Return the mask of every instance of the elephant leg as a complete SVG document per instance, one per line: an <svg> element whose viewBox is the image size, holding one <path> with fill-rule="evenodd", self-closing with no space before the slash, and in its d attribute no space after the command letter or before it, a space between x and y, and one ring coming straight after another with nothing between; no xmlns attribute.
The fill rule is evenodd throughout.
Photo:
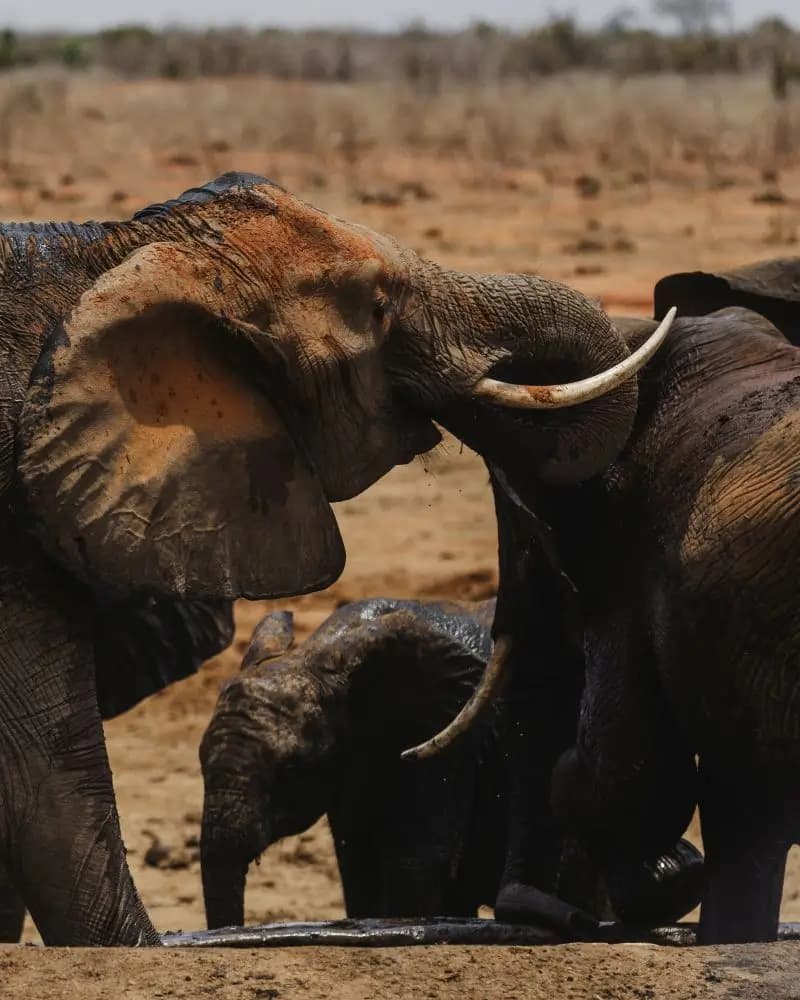
<svg viewBox="0 0 800 1000"><path fill-rule="evenodd" d="M598 651L589 666L577 742L560 760L553 776L554 807L566 828L578 837L603 872L612 909L623 920L652 923L671 921L691 910L699 901L703 888L703 868L697 851L679 839L690 822L697 799L697 778L694 758L661 689L655 669L648 671L644 657L625 656L619 646Z"/></svg>
<svg viewBox="0 0 800 1000"><path fill-rule="evenodd" d="M22 898L12 880L9 870L0 861L0 943L17 943L21 937L25 914L25 907Z"/></svg>
<svg viewBox="0 0 800 1000"><path fill-rule="evenodd" d="M9 860L17 886L45 943L63 945L156 944L160 941L141 904L130 875L122 841L96 693L87 600L74 581L43 560L18 551L13 559L15 539L5 540L6 565L0 579L0 813L4 818L0 849Z"/></svg>
<svg viewBox="0 0 800 1000"><path fill-rule="evenodd" d="M381 779L392 801L381 803L377 792L373 802L374 812L365 809L363 795L346 797L350 806L344 818L335 806L329 813L348 915L352 917L427 917L458 914L448 911L448 904L461 847L463 825L459 777L454 773L448 778L448 760L437 759L431 761L403 763L394 772L384 773Z"/></svg>
<svg viewBox="0 0 800 1000"><path fill-rule="evenodd" d="M777 788L766 775L758 782L745 779L734 788L728 783L705 777L702 783L700 810L706 862L706 890L702 898L699 937L700 944L740 943L776 940L787 855L794 837L788 836L784 823L774 813L775 802L782 805L788 801L787 790L792 784Z"/></svg>
<svg viewBox="0 0 800 1000"><path fill-rule="evenodd" d="M506 922L542 924L568 936L593 936L598 922L580 907L593 894L574 884L575 894L571 900L558 899L560 866L564 845L562 828L550 807L552 770L562 752L574 742L582 676L582 672L559 669L558 674L532 670L525 662L514 668L505 702L508 718L508 838L505 863L495 906L496 919Z"/></svg>

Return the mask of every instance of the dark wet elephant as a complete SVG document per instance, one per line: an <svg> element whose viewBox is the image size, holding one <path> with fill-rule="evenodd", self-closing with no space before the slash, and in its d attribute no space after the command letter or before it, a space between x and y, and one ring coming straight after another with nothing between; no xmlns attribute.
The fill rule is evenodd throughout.
<svg viewBox="0 0 800 1000"><path fill-rule="evenodd" d="M491 460L501 540L501 581L496 629L512 638L510 698L528 731L516 753L519 796L506 875L499 902L535 912L539 893L550 888L539 860L543 820L530 812L550 786L551 768L543 767L537 719L549 719L566 751L555 771L553 829L559 819L578 834L606 872L613 893L631 893L631 859L655 857L679 837L699 803L707 862L699 939L707 944L775 938L786 854L800 838L800 598L796 582L800 545L800 259L770 262L723 275L683 274L664 279L656 289L657 316L674 303L681 311L660 354L640 377L638 412L628 443L603 473L572 486L545 486L524 465L534 427L471 412L471 426L459 415L449 425ZM616 323L634 345L656 325L646 320ZM568 747L582 670L587 671L575 746ZM573 672L562 670L571 654Z"/></svg>
<svg viewBox="0 0 800 1000"><path fill-rule="evenodd" d="M479 906L495 904L506 848L506 733L504 705L498 701L465 740L433 759L414 762L400 760L402 749L444 723L472 692L490 654L494 601L475 603L431 602L377 598L339 608L304 644L286 653L293 638L287 612L270 615L257 627L238 676L224 687L201 746L205 794L202 837L203 880L209 928L243 924L245 879L249 864L279 838L304 831L323 814L328 815L339 865L349 917L474 916ZM673 920L697 903L684 892L689 868L696 875L699 856L684 844L672 858L661 861L676 876L670 879L638 872L647 907L661 921ZM596 871L574 849L560 858L559 889L575 904L607 916L606 898Z"/></svg>
<svg viewBox="0 0 800 1000"><path fill-rule="evenodd" d="M209 928L244 923L244 880L249 864L279 838L304 831L325 813L329 818L349 916L474 915L479 905L493 902L502 861L505 823L498 709L462 743L434 761L408 764L399 758L404 746L445 722L471 692L488 658L494 601L468 605L377 598L345 606L333 613L306 642L286 653L274 639L280 619L269 615L254 633L241 674L225 685L200 748L205 790L202 837L203 880Z"/></svg>
<svg viewBox="0 0 800 1000"><path fill-rule="evenodd" d="M0 487L4 502L0 525L0 849L46 944L156 944L159 939L136 894L125 857L98 706L92 644L96 610L114 601L119 613L131 595L152 595L166 602L275 597L323 588L340 574L345 554L329 503L358 494L391 468L430 448L439 438L430 418L456 400L480 399L495 412L533 405L551 410L587 403L573 420L553 414L546 452L530 456L556 479L601 468L625 442L635 410L635 373L661 342L663 331L635 358L596 305L562 285L529 276L469 275L442 269L380 235L324 214L260 177L235 173L118 223L7 225L0 227ZM532 375L555 385L521 386L502 380Z"/></svg>

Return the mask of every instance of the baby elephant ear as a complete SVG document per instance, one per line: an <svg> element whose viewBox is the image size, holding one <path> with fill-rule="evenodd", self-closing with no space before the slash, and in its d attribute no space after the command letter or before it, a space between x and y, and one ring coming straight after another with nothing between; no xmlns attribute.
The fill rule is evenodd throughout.
<svg viewBox="0 0 800 1000"><path fill-rule="evenodd" d="M237 326L224 319L225 286L213 262L193 251L169 244L154 244L131 255L123 264L102 276L83 298L66 322L50 336L32 377L20 423L17 447L19 480L43 542L68 567L97 588L146 589L166 596L267 598L301 593L327 586L340 574L345 557L337 526L318 479L263 389L266 365Z"/></svg>
<svg viewBox="0 0 800 1000"><path fill-rule="evenodd" d="M673 304L677 307L679 316L702 316L730 306L745 307L764 316L795 345L800 344L800 257L768 260L720 273L698 271L673 274L663 278L654 286L654 316L660 321Z"/></svg>

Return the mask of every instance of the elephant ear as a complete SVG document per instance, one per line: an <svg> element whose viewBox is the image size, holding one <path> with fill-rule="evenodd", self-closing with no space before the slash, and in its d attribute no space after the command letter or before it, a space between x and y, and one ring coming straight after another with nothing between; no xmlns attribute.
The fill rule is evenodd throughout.
<svg viewBox="0 0 800 1000"><path fill-rule="evenodd" d="M672 274L661 279L654 289L654 315L659 321L673 304L677 307L679 316L701 316L732 306L745 307L764 316L796 346L800 345L800 257L769 260L720 273L698 271Z"/></svg>
<svg viewBox="0 0 800 1000"><path fill-rule="evenodd" d="M19 425L17 444L19 482L45 548L95 588L143 589L162 596L267 598L301 593L327 586L341 573L345 555L336 523L316 475L263 389L268 366L247 337L258 332L225 319L225 302L242 297L235 284L228 289L216 263L193 250L169 244L151 244L102 276L48 341L33 373Z"/></svg>
<svg viewBox="0 0 800 1000"><path fill-rule="evenodd" d="M130 709L143 699L196 672L204 662L224 650L232 641L234 630L232 602L225 600L192 601L163 599L140 596L126 602L99 607L95 617L93 630L97 696L102 718L110 719Z"/></svg>
<svg viewBox="0 0 800 1000"><path fill-rule="evenodd" d="M401 609L391 611L357 627L347 637L347 659L351 665L351 708L368 732L374 725L376 744L394 748L398 754L409 746L428 738L449 722L469 699L483 672L491 650L490 630L464 620L450 628L440 619L425 620L416 609ZM479 724L468 743L481 739L484 728Z"/></svg>

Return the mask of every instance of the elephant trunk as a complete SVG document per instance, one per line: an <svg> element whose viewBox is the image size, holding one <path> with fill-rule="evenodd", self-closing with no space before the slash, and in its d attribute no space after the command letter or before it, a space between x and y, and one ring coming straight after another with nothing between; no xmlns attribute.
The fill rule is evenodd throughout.
<svg viewBox="0 0 800 1000"><path fill-rule="evenodd" d="M661 343L671 323L671 315L634 358L604 312L590 299L559 283L530 275L476 275L446 270L415 258L408 265L411 278L389 346L389 366L394 380L411 403L427 412L501 470L550 485L574 483L598 473L619 453L630 433L637 405L637 385L633 376ZM422 369L427 377L411 379L407 372Z"/></svg>
<svg viewBox="0 0 800 1000"><path fill-rule="evenodd" d="M600 473L622 450L632 429L638 400L635 375L664 340L674 317L674 309L634 356L601 308L581 294L559 283L527 275L472 275L443 270L425 261L408 265L414 277L399 323L402 332L390 346L392 351L414 351L434 376L431 383L403 387L411 399L486 459L495 487L537 527L538 521L531 507L540 485L557 487L577 483ZM445 749L473 724L504 683L513 648L510 632L503 632L495 621L495 651L483 679L456 719L430 740L406 752L403 756L426 757ZM399 376L400 365L394 363L391 370Z"/></svg>
<svg viewBox="0 0 800 1000"><path fill-rule="evenodd" d="M201 854L203 891L207 925L209 930L218 928L244 925L244 899L246 876L249 865L247 860L233 856L230 851L209 847L204 843Z"/></svg>
<svg viewBox="0 0 800 1000"><path fill-rule="evenodd" d="M201 861L203 890L208 929L229 926L239 926L244 924L244 898L246 878L250 862L257 858L269 843L257 798L250 788L241 787L241 777L224 770L219 774L205 765L204 776L206 785L201 834Z"/></svg>

